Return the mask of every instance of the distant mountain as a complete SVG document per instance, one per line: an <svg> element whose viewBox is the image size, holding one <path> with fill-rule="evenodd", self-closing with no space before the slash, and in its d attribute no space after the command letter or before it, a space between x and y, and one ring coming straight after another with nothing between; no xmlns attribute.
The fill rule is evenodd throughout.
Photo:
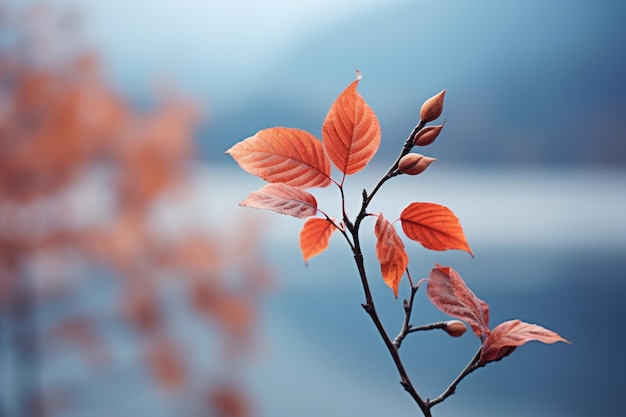
<svg viewBox="0 0 626 417"><path fill-rule="evenodd" d="M262 75L257 88L242 93L243 104L220 114L219 103L213 103L216 113L202 134L202 150L209 159L224 159L223 151L236 142L263 128L278 125L300 127L319 135L321 124L332 101L354 79L357 68L365 75L358 89L378 115L384 135L379 158L391 158L417 121L421 102L444 88L448 90L444 114L446 126L437 142L422 152L454 163L623 165L626 161L626 132L622 121L626 111L626 30L622 21L626 14L626 3L617 0L596 2L574 1L563 4L534 0L525 2L482 1L452 5L448 2L413 2L379 15L359 15L339 27L330 26L322 33L311 34L309 41L297 43L292 50L277 59L273 69Z"/></svg>

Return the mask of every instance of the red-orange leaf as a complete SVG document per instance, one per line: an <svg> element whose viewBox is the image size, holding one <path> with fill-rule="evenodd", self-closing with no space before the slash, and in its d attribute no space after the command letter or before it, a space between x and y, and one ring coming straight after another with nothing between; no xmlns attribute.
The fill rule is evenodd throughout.
<svg viewBox="0 0 626 417"><path fill-rule="evenodd" d="M331 166L320 141L308 131L292 128L276 127L259 131L254 135L236 144L227 151L244 170L269 182L276 183L283 183L304 188L315 187L324 187L330 184Z"/></svg>
<svg viewBox="0 0 626 417"><path fill-rule="evenodd" d="M431 271L427 287L427 295L433 304L442 311L451 316L467 322L478 337L489 334L489 307L487 303L477 297L467 286L457 271L449 267L443 267L437 264Z"/></svg>
<svg viewBox="0 0 626 417"><path fill-rule="evenodd" d="M425 203L413 202L402 211L400 218L403 230L410 239L420 242L425 248L433 250L439 250L458 249L466 251L473 257L473 254L467 242L462 228L458 219L451 210L444 206L432 203Z"/></svg>
<svg viewBox="0 0 626 417"><path fill-rule="evenodd" d="M408 257L405 251L404 245L392 224L381 215L380 213L375 225L375 235L377 239L376 248L376 254L380 264L382 276L384 281L394 292L395 297L398 298L398 287L402 277L407 267L408 261Z"/></svg>
<svg viewBox="0 0 626 417"><path fill-rule="evenodd" d="M317 206L317 202L313 195L301 188L292 186L283 183L269 184L256 191L253 192L239 204L243 206L254 208L271 210L279 213L293 216L299 218L306 218L316 214Z"/></svg>
<svg viewBox="0 0 626 417"><path fill-rule="evenodd" d="M481 365L494 361L498 361L513 352L515 348L524 344L530 341L538 341L549 344L560 342L571 343L556 333L541 326L524 322L519 320L511 320L502 323L495 327L491 333L486 339L483 344L480 360Z"/></svg>
<svg viewBox="0 0 626 417"><path fill-rule="evenodd" d="M365 167L376 153L380 144L381 133L379 123L374 112L367 104L363 98L357 91L357 86L361 76L359 72L357 79L348 86L339 96L332 105L322 127L323 144L330 159L341 172L348 175L356 173Z"/></svg>
<svg viewBox="0 0 626 417"><path fill-rule="evenodd" d="M312 257L319 254L325 250L328 246L331 235L336 230L336 226L331 222L324 218L311 218L306 221L300 234L300 246L305 263Z"/></svg>

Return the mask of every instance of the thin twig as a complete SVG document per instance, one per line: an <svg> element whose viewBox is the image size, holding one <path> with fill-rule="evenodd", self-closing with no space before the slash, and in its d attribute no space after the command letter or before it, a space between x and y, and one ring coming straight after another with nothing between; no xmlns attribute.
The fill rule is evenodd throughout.
<svg viewBox="0 0 626 417"><path fill-rule="evenodd" d="M397 170L399 163L403 156L407 155L414 146L415 146L413 141L416 134L425 126L424 122L420 121L415 127L405 142L401 151L394 163L389 169L385 175L381 178L372 191L363 201L362 210L359 214L359 218L362 215L374 196L384 183L400 173Z"/></svg>
<svg viewBox="0 0 626 417"><path fill-rule="evenodd" d="M432 400L428 400L427 403L428 408L431 408L435 405L445 400L446 398L455 393L457 385L467 376L477 369L481 367L479 363L481 353L481 349L480 347L474 356L463 370L455 379L444 391L441 395Z"/></svg>
<svg viewBox="0 0 626 417"><path fill-rule="evenodd" d="M408 330L408 334L409 333L420 331L423 331L439 329L444 329L448 326L448 322L444 322L442 321L416 327L412 327Z"/></svg>
<svg viewBox="0 0 626 417"><path fill-rule="evenodd" d="M415 286L411 288L411 294L408 302L405 298L404 303L405 317L403 323L402 328L400 332L396 337L393 342L394 346L398 349L400 348L402 342L408 333L411 331L410 318L413 306L415 296L420 286Z"/></svg>

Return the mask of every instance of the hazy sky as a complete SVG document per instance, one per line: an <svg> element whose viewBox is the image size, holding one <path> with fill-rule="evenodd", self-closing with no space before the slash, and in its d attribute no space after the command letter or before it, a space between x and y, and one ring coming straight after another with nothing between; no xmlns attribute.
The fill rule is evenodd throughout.
<svg viewBox="0 0 626 417"><path fill-rule="evenodd" d="M152 70L159 69L182 80L196 71L188 66L190 61L207 70L206 83L216 80L238 81L239 86L254 78L254 73L261 72L274 65L274 58L312 33L322 30L325 25L331 26L344 19L390 7L404 1L400 0L388 0L383 2L375 0L302 0L296 1L274 0L234 0L230 1L184 0L131 1L121 0L60 0L61 3L75 5L84 18L88 40L94 42L118 77L122 71L124 77L143 78Z"/></svg>
<svg viewBox="0 0 626 417"><path fill-rule="evenodd" d="M365 79L358 88L377 113L387 137L404 137L414 124L415 110L422 100L444 88L449 88L446 107L447 130L452 138L471 137L475 146L468 148L468 140L442 141L440 149L453 161L494 163L619 165L626 161L621 116L626 106L626 57L626 3L615 0L572 0L566 3L531 0L515 3L492 0L463 1L389 0L217 1L213 0L145 1L101 0L56 0L61 3L75 5L83 18L88 45L94 45L103 59L106 74L129 95L142 95L164 76L169 77L189 95L207 104L210 130L202 139L205 154L219 160L230 143L271 125L296 125L316 133L332 99L353 79L356 68L362 71ZM594 136L594 146L589 146L589 137Z"/></svg>
<svg viewBox="0 0 626 417"><path fill-rule="evenodd" d="M623 134L625 31L624 0L571 0L567 2L478 0L56 0L52 3L74 4L83 18L87 42L103 57L105 72L124 87L124 96L148 88L160 71L212 106L208 114L224 133L210 132L204 143L216 143L214 155L234 165L222 152L235 142L281 118L301 127L302 114L310 114L316 130L330 102L354 77L354 69L364 70L364 81L359 88L380 117L385 139L396 137L390 126L410 129L422 99L444 87L451 88L446 103L446 132L431 149L438 162L414 186L403 176L379 194L371 208L394 220L409 201L431 201L446 205L458 215L479 262L506 273L507 261L485 257L491 247L544 251L549 269L536 264L534 257L518 274L533 273L520 284L500 283L498 288L549 285L556 279L579 280L559 271L568 266L549 259L557 251L581 249L617 253L626 247L624 171L589 172L574 165L603 149L618 162L624 160ZM279 321L277 331L287 349L276 355L283 386L308 394L290 379L295 368L310 381L326 386L325 377L337 376L328 391L350 407L347 395L385 401L368 377L356 379L352 367L336 370L328 358L341 341L347 357L354 357L352 339L331 334L318 346ZM587 303L582 303L562 318L556 313L548 326L579 320L580 334L565 334L577 344L560 362L576 357L574 374L555 385L562 396L552 402L565 408L534 415L562 415L590 395L584 390L594 387L611 405L619 403L619 395L610 395L620 381L602 386L595 373L582 374L578 366L615 371L616 362L602 351L598 362L584 361L598 352L595 337L584 351L584 334L595 325L583 312ZM188 210L188 214L158 221L187 222L189 227L228 227L232 213L243 213L236 204L262 183L239 170L235 181L215 180L214 171L199 177L198 191L188 206L173 200L177 210ZM323 269L332 257L315 258L308 269L302 267L296 240L302 223L273 213L255 212L267 220L268 242L282 244L281 260L287 254L298 268L291 271L293 282L305 282L304 273L324 275L310 280L312 285L335 289L337 275ZM565 148L575 148L568 170L512 170L506 161L554 162ZM269 403L282 410L285 395L266 380L278 371L271 369L259 381ZM361 186L370 187L382 170L375 166L362 183L350 177L350 204L357 204ZM337 189L315 190L321 207L337 217ZM484 168L471 151L498 148L491 160L505 161L503 169ZM447 157L453 151L463 155L475 171L451 170ZM588 277L595 287L618 276L620 268ZM526 388L549 384L550 378L530 382L542 365L536 362L524 381ZM606 345L615 351L624 337L613 331ZM470 263L467 253L435 253L438 261L458 255ZM402 396L398 406L413 407L396 384L392 394ZM297 306L279 311L278 317L291 319ZM309 329L294 319L294 329L313 336ZM494 378L494 384L515 394L515 389ZM288 398L295 410L305 398ZM468 403L455 396L452 407ZM353 305L355 314L362 314L358 300ZM283 101L274 99L279 95L292 94ZM339 248L336 235L330 249ZM301 358L306 358L308 368L301 368ZM378 368L362 367L373 375ZM596 159L603 163L607 158L603 153ZM496 314L518 314L514 310Z"/></svg>

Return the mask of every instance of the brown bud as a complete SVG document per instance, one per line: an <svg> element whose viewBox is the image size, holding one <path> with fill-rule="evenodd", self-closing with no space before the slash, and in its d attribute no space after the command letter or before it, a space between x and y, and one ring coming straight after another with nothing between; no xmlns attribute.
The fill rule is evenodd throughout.
<svg viewBox="0 0 626 417"><path fill-rule="evenodd" d="M402 173L410 175L415 175L419 174L425 170L433 162L437 159L414 153L409 153L401 158L398 164L398 170Z"/></svg>
<svg viewBox="0 0 626 417"><path fill-rule="evenodd" d="M418 146L425 146L433 143L438 136L445 124L444 120L444 124L435 126L429 126L422 129L418 132L414 139L414 144Z"/></svg>
<svg viewBox="0 0 626 417"><path fill-rule="evenodd" d="M446 326L444 329L450 336L455 337L459 337L463 335L466 331L467 329L464 323L458 320L451 320L446 322Z"/></svg>
<svg viewBox="0 0 626 417"><path fill-rule="evenodd" d="M444 88L441 92L425 101L422 106L420 112L420 117L422 122L427 123L432 121L438 118L441 114L443 109L444 99L445 94L446 90Z"/></svg>

